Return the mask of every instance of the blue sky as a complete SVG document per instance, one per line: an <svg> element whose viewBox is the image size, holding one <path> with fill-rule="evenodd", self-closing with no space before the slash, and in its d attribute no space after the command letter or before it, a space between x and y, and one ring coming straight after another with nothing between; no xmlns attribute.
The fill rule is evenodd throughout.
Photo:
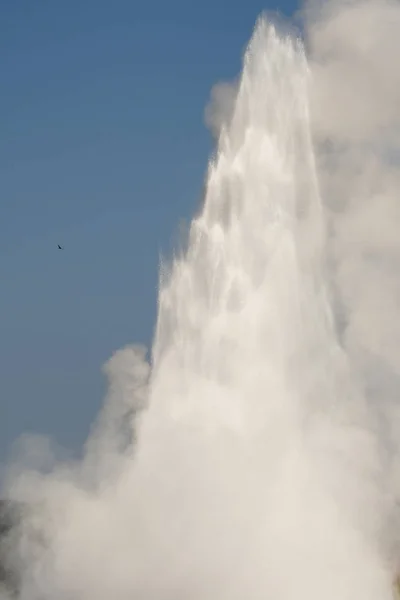
<svg viewBox="0 0 400 600"><path fill-rule="evenodd" d="M0 67L2 92L0 98L0 460L6 460L12 442L23 432L50 434L61 444L75 451L83 442L104 398L105 384L100 368L116 349L133 342L150 343L155 323L159 253L169 249L182 219L189 220L199 201L212 142L202 119L212 84L238 75L243 50L259 13L266 8L289 14L297 7L292 3L267 4L258 0L205 0L201 3L184 0L70 0L58 3L53 0L3 0L0 5ZM58 242L66 248L58 252Z"/></svg>

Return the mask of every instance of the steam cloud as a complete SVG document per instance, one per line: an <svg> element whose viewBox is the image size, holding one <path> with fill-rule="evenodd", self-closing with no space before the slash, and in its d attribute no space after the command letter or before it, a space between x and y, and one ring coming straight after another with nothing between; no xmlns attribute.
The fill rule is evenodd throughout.
<svg viewBox="0 0 400 600"><path fill-rule="evenodd" d="M110 394L88 440L82 462L56 461L43 439L32 440L26 455L37 457L34 466L23 458L10 467L6 495L21 504L23 516L7 541L8 560L20 577L18 597L22 600L129 600L241 600L245 598L382 600L392 598L392 584L400 565L400 318L400 203L400 69L400 4L383 0L310 2L301 10L307 61L298 42L277 39L261 19L246 57L245 74L238 84L217 84L206 112L206 121L219 144L219 155L210 168L204 212L192 224L187 255L177 258L170 273L162 272L158 322L151 368L141 347L121 349L107 364ZM266 190L289 203L250 209L244 203L269 197ZM276 135L274 148L258 132L264 128ZM277 220L278 228L264 229L271 218Z"/></svg>

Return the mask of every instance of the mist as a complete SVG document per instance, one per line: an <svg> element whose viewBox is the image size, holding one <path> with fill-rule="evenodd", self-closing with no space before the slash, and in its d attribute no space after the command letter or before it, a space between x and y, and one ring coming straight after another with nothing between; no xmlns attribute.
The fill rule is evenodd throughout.
<svg viewBox="0 0 400 600"><path fill-rule="evenodd" d="M8 565L17 575L20 600L242 600L246 598L384 600L393 598L393 583L400 569L400 401L400 320L399 152L400 72L395 63L400 55L400 4L381 1L308 3L297 13L295 24L272 23L268 15L260 16L246 52L241 76L234 82L217 82L204 115L217 146L209 165L204 205L192 222L186 248L161 266L157 320L150 362L145 348L134 346L119 350L105 366L110 389L79 460L72 460L44 438L24 438L5 478L6 497L22 508L6 544Z"/></svg>

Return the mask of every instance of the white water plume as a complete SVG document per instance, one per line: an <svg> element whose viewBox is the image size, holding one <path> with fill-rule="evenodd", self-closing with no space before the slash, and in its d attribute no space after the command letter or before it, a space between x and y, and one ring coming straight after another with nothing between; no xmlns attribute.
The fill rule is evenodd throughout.
<svg viewBox="0 0 400 600"><path fill-rule="evenodd" d="M346 293L342 263L345 247L340 241L353 226L346 208L347 229L342 227L344 217L331 216L336 193L346 172L340 159L351 154L351 141L343 139L343 122L336 128L331 105L325 118L324 80L330 80L329 61L317 65L318 49L326 38L335 49L334 21L355 6L338 6L339 15L306 13L312 57L307 60L302 43L291 35L281 35L264 18L260 19L245 56L239 88L229 95L229 114L208 112L214 128L218 127L218 149L210 165L204 207L192 223L186 251L161 272L158 318L151 370L141 348L126 349L113 357L107 367L111 382L109 398L87 444L83 462L58 464L46 473L25 467L11 470L8 496L23 503L23 518L10 543L10 560L20 573L20 600L147 600L344 599L382 600L391 599L395 538L387 533L394 521L394 468L387 468L387 447L382 441L361 358L362 336L355 337L351 299L359 296ZM339 299L346 314L348 328L337 325ZM326 153L327 138L341 148ZM391 464L397 465L396 450L391 451ZM360 273L352 260L354 278Z"/></svg>

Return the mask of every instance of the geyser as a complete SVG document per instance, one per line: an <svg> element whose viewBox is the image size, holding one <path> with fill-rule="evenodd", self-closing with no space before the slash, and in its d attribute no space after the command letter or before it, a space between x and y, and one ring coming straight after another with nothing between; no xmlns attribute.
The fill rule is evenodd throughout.
<svg viewBox="0 0 400 600"><path fill-rule="evenodd" d="M335 225L331 212L335 186L353 166L339 161L354 140L344 142L342 123L335 129L331 104L325 121L322 89L335 53L324 44L325 62L316 61L324 30L334 49L336 13L325 9L314 22L307 14L313 57L308 61L301 40L280 32L261 17L245 55L241 82L229 97L229 112L218 110L218 148L209 168L204 207L192 223L186 250L161 270L159 309L151 369L141 348L128 348L117 353L106 366L111 380L109 397L88 441L84 459L78 463L61 462L42 469L18 465L9 472L9 497L24 503L24 514L10 541L9 558L20 574L20 600L245 600L249 599L298 600L385 600L392 597L394 543L388 532L393 521L393 480L358 356L349 350L343 323L338 325L338 300L343 289L332 265ZM341 305L349 324L353 316L344 293ZM342 20L355 6L337 6ZM338 48L341 58L347 50L344 44Z"/></svg>

